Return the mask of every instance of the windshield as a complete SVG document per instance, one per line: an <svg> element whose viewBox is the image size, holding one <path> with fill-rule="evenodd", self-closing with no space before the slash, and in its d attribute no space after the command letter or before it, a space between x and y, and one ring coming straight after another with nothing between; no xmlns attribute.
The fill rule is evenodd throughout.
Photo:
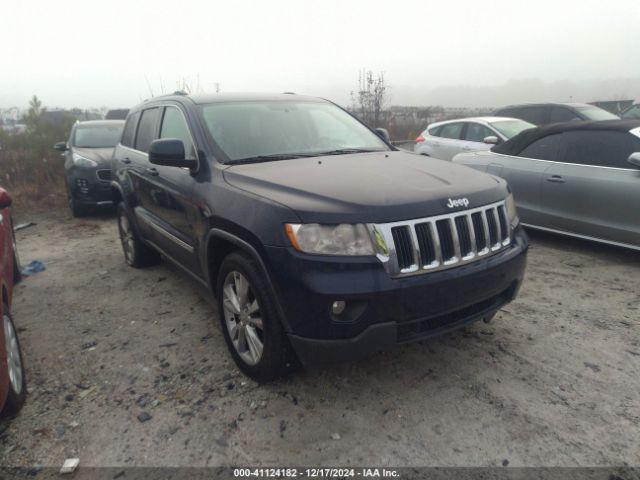
<svg viewBox="0 0 640 480"><path fill-rule="evenodd" d="M331 103L287 101L252 101L215 103L202 106L202 113L207 127L214 141L230 161L253 160L258 158L268 160L271 156L273 160L325 154L350 153L354 151L381 151L390 149L381 139L347 113Z"/></svg>
<svg viewBox="0 0 640 480"><path fill-rule="evenodd" d="M123 124L118 124L109 125L78 125L74 135L73 146L80 148L107 148L114 147L120 140Z"/></svg>
<svg viewBox="0 0 640 480"><path fill-rule="evenodd" d="M592 106L587 106L583 107L576 107L576 110L590 120L608 120L619 119L619 117L605 110L598 107Z"/></svg>
<svg viewBox="0 0 640 480"><path fill-rule="evenodd" d="M535 128L535 125L525 121L521 120L513 119L515 120L506 120L491 122L490 123L491 126L498 131L508 139L510 139L524 130L532 128Z"/></svg>
<svg viewBox="0 0 640 480"><path fill-rule="evenodd" d="M634 106L628 109L622 114L622 118L629 119L640 119L640 105L634 105Z"/></svg>

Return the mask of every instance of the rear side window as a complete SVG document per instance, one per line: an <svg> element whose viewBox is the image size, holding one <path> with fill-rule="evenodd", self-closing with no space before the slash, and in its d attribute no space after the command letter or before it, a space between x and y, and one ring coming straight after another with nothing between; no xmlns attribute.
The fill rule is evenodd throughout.
<svg viewBox="0 0 640 480"><path fill-rule="evenodd" d="M568 163L629 169L636 168L626 160L633 153L640 150L640 140L628 133L613 131L575 131L565 133L566 151L565 149L564 161Z"/></svg>
<svg viewBox="0 0 640 480"><path fill-rule="evenodd" d="M550 135L534 142L524 149L517 155L520 157L553 161L557 160L562 134L553 134L555 135Z"/></svg>
<svg viewBox="0 0 640 480"><path fill-rule="evenodd" d="M529 107L523 107L517 110L514 116L534 124L539 125L547 123L547 115L548 109L544 106L533 106Z"/></svg>
<svg viewBox="0 0 640 480"><path fill-rule="evenodd" d="M427 130L428 134L432 136L440 136L440 132L442 128L442 126L437 126Z"/></svg>
<svg viewBox="0 0 640 480"><path fill-rule="evenodd" d="M133 148L136 129L140 114L141 113L137 112L129 116L125 124L121 140L121 144L128 147Z"/></svg>
<svg viewBox="0 0 640 480"><path fill-rule="evenodd" d="M483 143L484 138L490 136L497 136L494 132L485 126L480 124L468 122L464 138L466 141L477 142Z"/></svg>
<svg viewBox="0 0 640 480"><path fill-rule="evenodd" d="M185 150L185 154L187 158L195 158L195 151L186 121L181 111L176 107L166 107L164 114L160 134L160 138L169 138L178 139L183 142Z"/></svg>
<svg viewBox="0 0 640 480"><path fill-rule="evenodd" d="M447 124L442 126L440 132L440 137L452 139L460 139L464 123L455 123Z"/></svg>
<svg viewBox="0 0 640 480"><path fill-rule="evenodd" d="M565 107L552 107L549 119L550 123L558 123L563 122L578 121L582 119L578 114L571 110Z"/></svg>
<svg viewBox="0 0 640 480"><path fill-rule="evenodd" d="M149 146L156 136L156 130L159 108L153 108L142 111L135 143L135 149L144 152L148 152Z"/></svg>

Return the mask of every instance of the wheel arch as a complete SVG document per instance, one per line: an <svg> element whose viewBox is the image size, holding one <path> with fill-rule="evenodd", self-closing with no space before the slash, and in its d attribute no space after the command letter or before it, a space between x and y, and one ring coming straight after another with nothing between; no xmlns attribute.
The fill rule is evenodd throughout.
<svg viewBox="0 0 640 480"><path fill-rule="evenodd" d="M279 296L264 259L260 252L260 247L253 244L257 241L249 236L236 233L232 233L227 230L222 228L214 227L208 231L205 242L206 247L205 256L205 270L207 277L207 281L215 297L217 278L219 269L225 257L230 253L236 251L240 251L246 254L255 261L266 281L269 289L269 293L274 300L278 314L286 331L290 331L288 323L280 302Z"/></svg>

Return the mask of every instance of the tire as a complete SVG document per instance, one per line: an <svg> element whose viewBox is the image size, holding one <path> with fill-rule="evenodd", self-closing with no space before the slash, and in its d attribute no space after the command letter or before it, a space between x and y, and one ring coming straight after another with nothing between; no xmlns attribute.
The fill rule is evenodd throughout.
<svg viewBox="0 0 640 480"><path fill-rule="evenodd" d="M2 324L5 340L6 359L9 372L9 388L2 414L11 417L17 414L25 402L27 392L26 385L26 378L23 359L19 342L13 322L7 305L4 305Z"/></svg>
<svg viewBox="0 0 640 480"><path fill-rule="evenodd" d="M122 201L117 207L117 215L119 235L126 263L135 268L141 268L153 265L160 262L160 256L158 252L154 250L143 242L137 233L128 213Z"/></svg>
<svg viewBox="0 0 640 480"><path fill-rule="evenodd" d="M86 216L87 212L87 209L77 203L71 194L68 194L68 201L69 207L73 217L78 218Z"/></svg>
<svg viewBox="0 0 640 480"><path fill-rule="evenodd" d="M244 374L259 383L269 382L287 373L295 363L295 357L285 334L267 283L261 271L253 260L243 253L233 252L224 259L219 270L216 289L219 317L227 346L237 366ZM256 338L262 346L261 352L255 342ZM243 294L243 282L247 283ZM232 302L234 295L238 303Z"/></svg>

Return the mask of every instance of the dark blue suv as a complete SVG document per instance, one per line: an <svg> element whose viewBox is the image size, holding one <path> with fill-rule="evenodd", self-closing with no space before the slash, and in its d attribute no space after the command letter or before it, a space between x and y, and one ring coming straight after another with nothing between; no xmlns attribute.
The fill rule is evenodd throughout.
<svg viewBox="0 0 640 480"><path fill-rule="evenodd" d="M131 110L114 154L112 187L118 206L118 225L126 262L138 268L166 257L213 291L218 301L220 320L228 347L241 371L258 381L268 381L285 372L297 359L307 365L354 359L395 344L425 339L481 319L489 321L498 309L515 298L523 278L528 243L505 181L461 166L396 150L382 133L374 132L331 101L296 95L173 95L150 99Z"/></svg>

